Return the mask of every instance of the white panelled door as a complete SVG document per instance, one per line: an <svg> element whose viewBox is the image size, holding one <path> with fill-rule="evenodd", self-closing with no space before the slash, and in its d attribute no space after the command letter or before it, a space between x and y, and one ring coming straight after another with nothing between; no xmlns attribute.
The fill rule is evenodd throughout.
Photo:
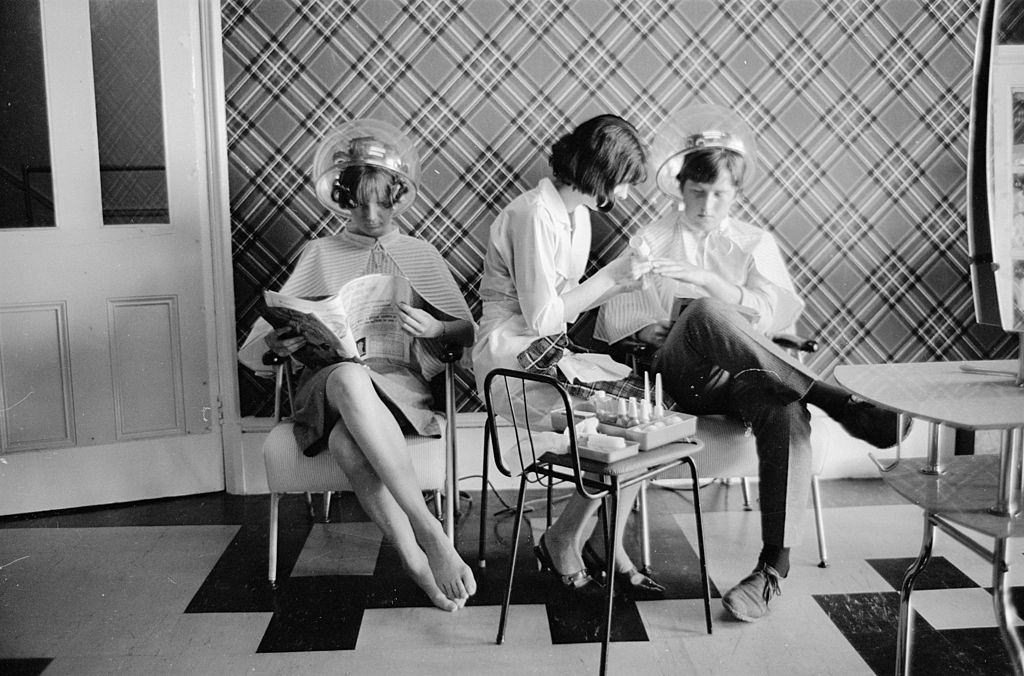
<svg viewBox="0 0 1024 676"><path fill-rule="evenodd" d="M0 515L221 490L224 486L223 452L216 404L219 392L215 355L211 248L198 3L181 0L151 0L156 40L150 42L154 66L128 52L118 57L118 31L96 32L101 12L123 13L130 3L99 0L42 0L40 9L53 192L53 227L0 227ZM163 165L133 155L132 141L117 149L116 125L151 125L156 117L156 148L163 148ZM111 103L110 87L123 87L137 83L157 83L155 113ZM111 72L98 78L93 63L104 50L114 53ZM129 192L163 194L162 207L146 211L147 200ZM140 175L131 190L118 188L118 179ZM97 109L104 108L119 120L97 120ZM103 151L103 137L114 133L114 149Z"/></svg>

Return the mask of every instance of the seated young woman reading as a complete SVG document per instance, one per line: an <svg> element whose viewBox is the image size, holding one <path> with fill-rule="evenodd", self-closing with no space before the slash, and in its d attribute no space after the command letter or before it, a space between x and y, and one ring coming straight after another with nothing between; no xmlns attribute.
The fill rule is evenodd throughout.
<svg viewBox="0 0 1024 676"><path fill-rule="evenodd" d="M281 292L294 296L331 295L351 279L376 272L406 277L425 307L401 304L402 330L413 337L414 369L382 360L355 358L314 370L305 368L298 383L293 414L296 441L305 454L314 455L325 448L346 473L363 508L397 549L406 570L437 607L450 611L460 608L477 589L473 574L448 540L439 521L429 512L419 488L404 436L405 432L437 437L441 430L427 380L444 369L437 356L445 344L472 345L474 334L472 316L444 260L430 243L399 233L394 214L408 207L415 197L417 160L411 142L396 129L381 122L359 120L348 123L325 139L317 156L325 166L314 168L319 200L338 214L349 213L349 221L338 234L309 241ZM261 319L253 328L238 358L258 371L261 357L267 347L280 356L291 356L306 343L305 337L289 337L287 328L274 330Z"/></svg>

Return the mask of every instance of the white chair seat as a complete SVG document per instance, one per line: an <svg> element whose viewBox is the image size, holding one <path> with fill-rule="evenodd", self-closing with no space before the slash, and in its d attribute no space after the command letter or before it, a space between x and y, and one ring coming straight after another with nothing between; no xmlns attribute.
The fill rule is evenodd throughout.
<svg viewBox="0 0 1024 676"><path fill-rule="evenodd" d="M268 485L271 493L317 493L327 491L351 491L351 484L341 468L326 451L312 457L307 457L299 451L294 436L292 422L281 422L274 426L264 442L263 449ZM424 490L443 490L445 481L445 439L443 434L439 438L411 436L405 438L420 487Z"/></svg>

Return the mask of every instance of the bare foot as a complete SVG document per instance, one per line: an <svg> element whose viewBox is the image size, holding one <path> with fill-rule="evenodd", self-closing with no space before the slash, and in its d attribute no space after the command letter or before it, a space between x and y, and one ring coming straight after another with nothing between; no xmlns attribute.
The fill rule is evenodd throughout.
<svg viewBox="0 0 1024 676"><path fill-rule="evenodd" d="M447 597L436 584L426 556L421 553L419 560L412 562L403 562L404 567L410 577L427 595L436 607L449 612L454 612L463 606L465 601L460 602Z"/></svg>
<svg viewBox="0 0 1024 676"><path fill-rule="evenodd" d="M434 581L447 598L457 603L460 607L465 604L466 600L476 592L476 583L471 569L461 558L441 530L440 537L432 537L430 542L425 542L422 546L427 557Z"/></svg>

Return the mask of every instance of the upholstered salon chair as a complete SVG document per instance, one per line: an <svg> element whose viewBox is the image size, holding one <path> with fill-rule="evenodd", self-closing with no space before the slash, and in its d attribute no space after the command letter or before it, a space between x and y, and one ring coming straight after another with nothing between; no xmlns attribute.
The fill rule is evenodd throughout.
<svg viewBox="0 0 1024 676"><path fill-rule="evenodd" d="M554 378L510 369L494 369L487 375L483 392L486 408L484 456L491 447L496 468L507 477L520 479L510 557L508 581L501 612L496 643L503 642L516 565L517 547L521 533L527 484L533 483L550 488L551 481L572 482L579 494L589 499L603 500L604 514L614 515L623 489L646 481L674 468L688 465L693 482L693 499L707 633L712 633L709 578L707 573L699 492L693 457L700 455L703 444L698 440L685 440L611 462L603 462L581 457L574 426L567 426L568 452L553 449L550 419L546 416L525 413L531 411L562 409L568 420L573 420L571 399L565 389ZM600 673L605 674L611 628L615 579L613 547L616 537L616 518L604 518L605 549L605 621L602 639ZM510 422L514 439L505 445L498 433L499 418ZM537 400L546 402L538 407Z"/></svg>
<svg viewBox="0 0 1024 676"><path fill-rule="evenodd" d="M275 394L274 417L277 422L264 441L263 451L270 496L270 514L268 548L268 581L275 585L277 574L277 541L279 522L279 500L284 493L304 493L312 516L312 493L323 494L325 520L329 511L331 492L352 491L348 478L327 451L310 458L300 452L294 439L292 423L282 416L282 398L287 397L290 405L292 392L290 360L279 358L268 352L263 361L275 368ZM440 438L411 435L406 438L416 475L422 490L433 494L435 514L444 522L449 538L454 536L454 510L457 500L444 500L444 514L441 513L442 496L458 495L454 470L456 435L455 426L454 365L463 352L459 348L442 355L445 366L444 381L446 425Z"/></svg>

